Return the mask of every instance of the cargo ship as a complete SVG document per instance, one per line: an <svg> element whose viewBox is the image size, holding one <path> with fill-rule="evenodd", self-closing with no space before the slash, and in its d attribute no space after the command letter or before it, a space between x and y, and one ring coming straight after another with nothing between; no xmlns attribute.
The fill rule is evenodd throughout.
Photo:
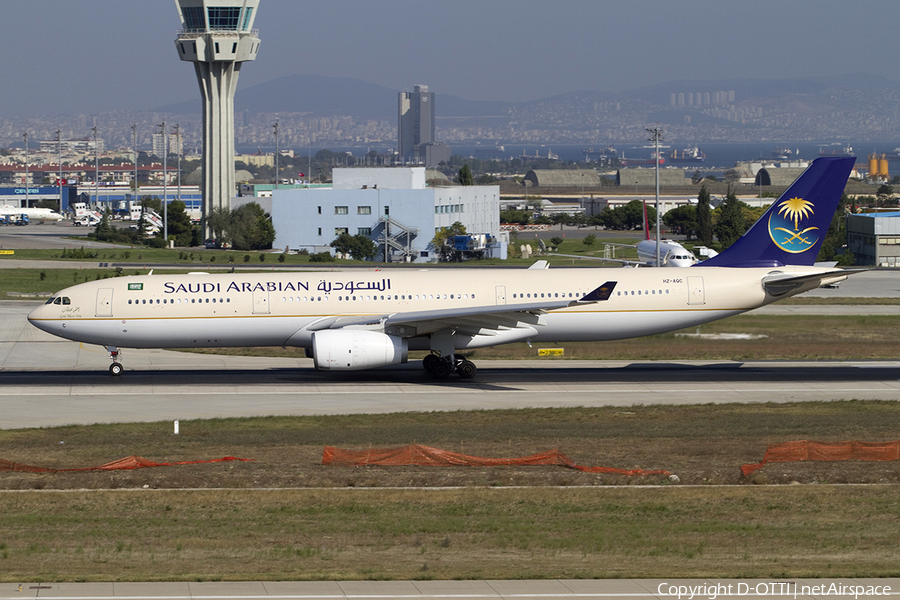
<svg viewBox="0 0 900 600"><path fill-rule="evenodd" d="M671 164L680 164L701 163L706 161L706 154L698 147L692 147L680 151L676 150L672 150L668 157L667 162Z"/></svg>

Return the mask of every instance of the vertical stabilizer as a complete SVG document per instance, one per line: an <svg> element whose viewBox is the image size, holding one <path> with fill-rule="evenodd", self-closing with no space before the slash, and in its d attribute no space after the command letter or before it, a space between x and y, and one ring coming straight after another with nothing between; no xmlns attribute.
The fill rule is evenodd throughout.
<svg viewBox="0 0 900 600"><path fill-rule="evenodd" d="M855 162L855 157L826 157L817 159L800 175L788 189L741 238L720 254L698 264L698 266L754 267L793 265L810 266L814 264Z"/></svg>

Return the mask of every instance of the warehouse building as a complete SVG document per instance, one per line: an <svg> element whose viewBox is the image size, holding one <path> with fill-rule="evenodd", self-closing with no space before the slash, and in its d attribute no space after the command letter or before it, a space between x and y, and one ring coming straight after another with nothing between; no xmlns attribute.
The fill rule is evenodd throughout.
<svg viewBox="0 0 900 600"><path fill-rule="evenodd" d="M883 267L900 267L900 212L873 214L851 214L847 216L848 250L856 256L856 265L871 265Z"/></svg>

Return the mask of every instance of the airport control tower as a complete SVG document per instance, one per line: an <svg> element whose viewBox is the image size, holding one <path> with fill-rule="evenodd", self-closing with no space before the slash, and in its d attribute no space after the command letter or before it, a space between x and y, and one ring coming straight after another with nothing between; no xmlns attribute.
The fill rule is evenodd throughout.
<svg viewBox="0 0 900 600"><path fill-rule="evenodd" d="M257 30L252 28L260 0L175 0L183 27L175 41L180 60L194 63L203 101L203 182L202 187L204 227L206 216L217 207L230 208L230 200L235 194L234 97L241 64L255 59L260 43Z"/></svg>

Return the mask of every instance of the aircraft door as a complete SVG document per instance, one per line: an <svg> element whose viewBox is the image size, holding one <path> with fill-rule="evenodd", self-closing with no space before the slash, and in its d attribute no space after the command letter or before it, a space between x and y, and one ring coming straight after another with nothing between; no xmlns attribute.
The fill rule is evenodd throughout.
<svg viewBox="0 0 900 600"><path fill-rule="evenodd" d="M268 290L253 290L253 314L269 314L269 294Z"/></svg>
<svg viewBox="0 0 900 600"><path fill-rule="evenodd" d="M703 280L702 276L688 276L687 280L689 291L689 298L688 305L700 305L705 304L705 293Z"/></svg>
<svg viewBox="0 0 900 600"><path fill-rule="evenodd" d="M100 317L108 317L112 316L112 306L113 288L102 288L98 290L96 305L95 316Z"/></svg>
<svg viewBox="0 0 900 600"><path fill-rule="evenodd" d="M505 286L496 286L496 305L506 305L506 293Z"/></svg>

